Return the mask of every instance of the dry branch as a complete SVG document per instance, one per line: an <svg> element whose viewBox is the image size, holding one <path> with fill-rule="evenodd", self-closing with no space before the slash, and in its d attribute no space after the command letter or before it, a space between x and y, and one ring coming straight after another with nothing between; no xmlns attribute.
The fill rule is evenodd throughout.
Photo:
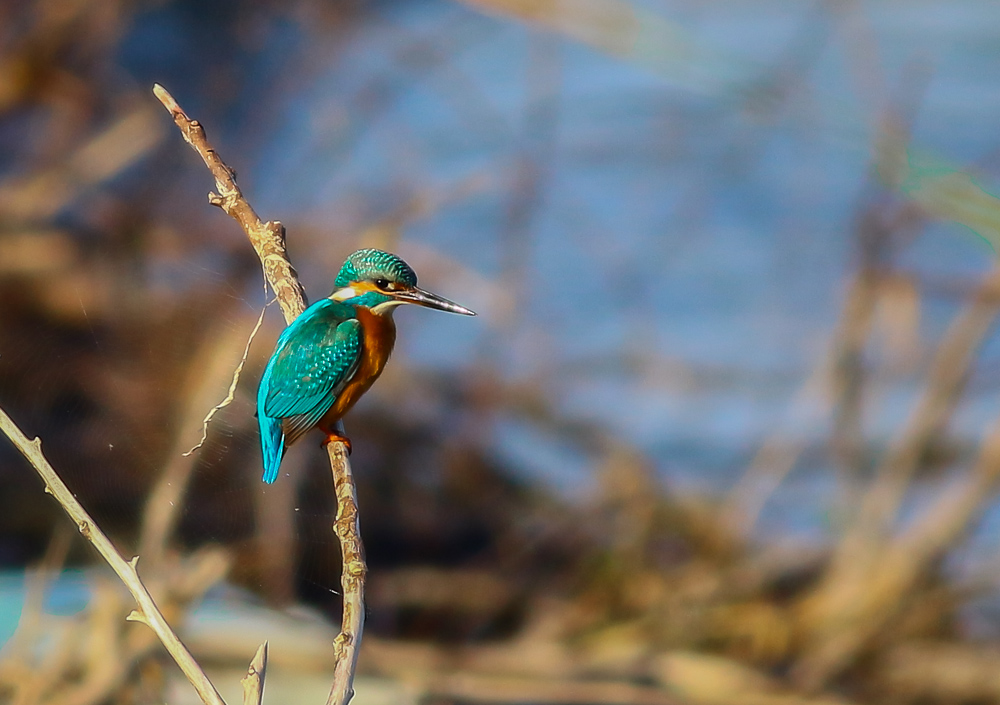
<svg viewBox="0 0 1000 705"><path fill-rule="evenodd" d="M235 181L235 174L221 159L210 144L200 123L189 118L169 93L161 86L155 85L153 89L155 95L170 113L185 139L202 158L215 179L218 192L209 195L209 202L220 207L240 224L261 260L265 275L276 295L287 323L291 322L305 309L306 301L304 291L287 256L284 227L277 221L263 222L243 196ZM343 563L342 584L344 588L342 626L334 645L336 660L335 679L327 705L347 705L353 694L352 684L363 627L363 592L366 569L360 535L355 487L346 448L343 443L329 443L328 448L338 505L337 517L334 529L340 541Z"/></svg>
<svg viewBox="0 0 1000 705"><path fill-rule="evenodd" d="M363 587L367 570L363 555L363 547L360 536L355 483L347 456L347 449L343 443L328 443L327 447L334 473L334 479L338 508L334 529L341 544L343 566L342 570L343 610L341 632L334 641L335 659L335 679L326 705L342 705L348 703L353 695L352 683L357 661L364 620Z"/></svg>
<svg viewBox="0 0 1000 705"><path fill-rule="evenodd" d="M268 643L265 641L258 649L250 663L247 675L241 682L244 692L243 705L261 705L266 671Z"/></svg>
<svg viewBox="0 0 1000 705"><path fill-rule="evenodd" d="M287 323L293 321L306 307L305 293L287 256L284 227L277 221L263 222L243 196L235 180L235 172L224 163L209 143L204 130L199 122L188 117L168 92L161 86L157 84L152 88L155 95L170 113L184 138L201 157L215 179L218 193L209 193L209 202L219 207L238 222L245 232L262 263L267 280L275 292Z"/></svg>
<svg viewBox="0 0 1000 705"><path fill-rule="evenodd" d="M996 269L985 276L972 300L955 318L937 348L922 395L876 470L876 475L861 504L856 520L846 531L816 592L805 601L803 618L814 646L797 671L800 682L813 686L821 684L846 665L878 630L882 628L895 611L886 607L901 599L917 574L968 526L994 491L992 458L998 441L993 430L980 447L980 459L971 477L957 491L963 492L955 507L939 501L926 509L908 533L894 541L888 535L896 513L927 446L946 423L956 407L972 362L1000 309L995 297L1000 278ZM894 577L888 568L899 572Z"/></svg>
<svg viewBox="0 0 1000 705"><path fill-rule="evenodd" d="M225 705L221 697L182 642L171 629L138 576L136 569L137 556L127 563L55 472L42 453L40 439L29 440L4 411L0 408L0 428L36 470L45 483L46 492L53 495L78 527L82 535L93 544L130 591L139 608L127 617L130 621L141 621L153 630L195 688L205 705Z"/></svg>
<svg viewBox="0 0 1000 705"><path fill-rule="evenodd" d="M927 386L898 437L893 443L876 472L876 480L866 493L858 518L851 533L851 538L863 544L866 535L879 535L891 524L910 480L916 471L922 454L937 432L941 430L956 406L975 355L994 322L1000 307L993 294L1000 288L1000 270L994 270L987 275L970 302L955 319L939 345L927 377ZM849 546L844 551L850 555L849 561L856 561L857 552Z"/></svg>
<svg viewBox="0 0 1000 705"><path fill-rule="evenodd" d="M983 438L976 461L970 473L932 502L912 526L880 552L878 564L870 572L863 583L848 583L827 600L837 599L836 621L825 615L829 621L815 625L819 637L792 671L793 678L807 688L818 687L843 668L906 604L905 597L913 591L921 576L953 546L990 505L1000 484L1000 417L997 417Z"/></svg>

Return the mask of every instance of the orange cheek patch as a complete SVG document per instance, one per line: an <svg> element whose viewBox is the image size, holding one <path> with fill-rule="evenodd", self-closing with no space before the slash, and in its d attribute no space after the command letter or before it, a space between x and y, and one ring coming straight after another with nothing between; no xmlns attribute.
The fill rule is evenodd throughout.
<svg viewBox="0 0 1000 705"><path fill-rule="evenodd" d="M364 294L365 293L378 290L372 283L364 281L351 282L347 287L345 287L335 292L332 298L338 301L344 301Z"/></svg>

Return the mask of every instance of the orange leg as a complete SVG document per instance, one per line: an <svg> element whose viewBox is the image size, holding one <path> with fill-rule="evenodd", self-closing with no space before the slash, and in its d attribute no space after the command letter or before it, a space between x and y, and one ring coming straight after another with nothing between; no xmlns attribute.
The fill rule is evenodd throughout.
<svg viewBox="0 0 1000 705"><path fill-rule="evenodd" d="M346 446L349 456L352 452L352 445L350 439L344 435L335 431L329 431L320 445L325 446L332 442L342 442Z"/></svg>

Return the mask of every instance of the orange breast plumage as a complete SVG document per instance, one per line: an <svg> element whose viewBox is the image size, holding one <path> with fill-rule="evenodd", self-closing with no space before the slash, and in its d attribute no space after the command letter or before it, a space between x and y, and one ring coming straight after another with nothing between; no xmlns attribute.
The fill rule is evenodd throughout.
<svg viewBox="0 0 1000 705"><path fill-rule="evenodd" d="M372 385L382 372L395 344L396 330L391 315L378 315L359 305L356 309L356 316L363 332L363 341L361 355L357 370L345 386L328 412L323 416L318 425L323 431L329 433L336 422L343 417Z"/></svg>

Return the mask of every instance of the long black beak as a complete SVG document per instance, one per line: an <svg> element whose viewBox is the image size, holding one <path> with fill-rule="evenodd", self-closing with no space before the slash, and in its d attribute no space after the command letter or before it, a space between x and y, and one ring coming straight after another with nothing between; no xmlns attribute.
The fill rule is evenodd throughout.
<svg viewBox="0 0 1000 705"><path fill-rule="evenodd" d="M415 304L430 308L462 315L472 316L476 316L475 312L442 297L417 287L395 292L393 294L394 298L402 302Z"/></svg>

